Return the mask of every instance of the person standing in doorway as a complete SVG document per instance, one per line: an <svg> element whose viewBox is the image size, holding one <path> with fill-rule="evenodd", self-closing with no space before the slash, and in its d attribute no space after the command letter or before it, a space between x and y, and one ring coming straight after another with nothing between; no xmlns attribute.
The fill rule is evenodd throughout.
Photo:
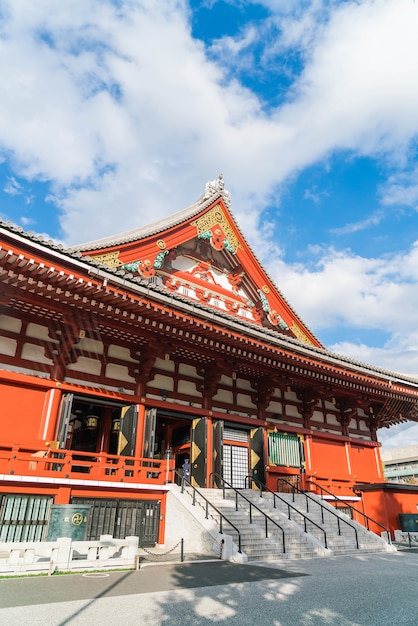
<svg viewBox="0 0 418 626"><path fill-rule="evenodd" d="M184 479L186 483L190 483L190 472L191 470L190 463L188 458L186 458L182 466Z"/></svg>

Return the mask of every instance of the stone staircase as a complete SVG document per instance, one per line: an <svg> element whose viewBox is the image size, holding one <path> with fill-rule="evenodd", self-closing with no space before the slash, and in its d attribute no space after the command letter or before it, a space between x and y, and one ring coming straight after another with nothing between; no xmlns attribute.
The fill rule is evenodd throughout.
<svg viewBox="0 0 418 626"><path fill-rule="evenodd" d="M274 519L281 519L290 515L292 521L304 529L306 516L310 521L306 521L306 527L309 534L317 538L318 542L324 543L324 535L320 529L324 529L326 533L327 548L334 556L341 555L380 552L394 552L396 548L374 533L369 531L363 526L356 522L316 495L311 493L308 497L303 494L278 493L276 499L276 509L273 504L273 494L264 492L260 499L260 493L252 490L245 490L246 496Z"/></svg>
<svg viewBox="0 0 418 626"><path fill-rule="evenodd" d="M243 497L238 497L238 511L235 506L235 491L225 490L226 499L223 498L223 491L219 489L201 489L202 493L240 530L242 551L246 554L249 560L274 560L290 558L307 558L317 556L324 556L329 553L312 535L304 533L298 524L277 512L271 514L267 507L259 505L258 498L252 490L240 490L246 498L251 498L254 506L251 507L251 522L248 502ZM238 544L238 535L232 528L225 525L224 532L232 535L234 541ZM266 535L266 516L255 508L260 508L267 516L267 538Z"/></svg>
<svg viewBox="0 0 418 626"><path fill-rule="evenodd" d="M275 560L378 552L397 551L394 547L375 534L366 529L313 494L308 501L304 494L295 494L294 501L292 494L280 493L276 499L276 507L273 506L273 494L264 492L260 498L260 492L249 489L239 489L238 510L236 510L235 490L225 489L225 499L223 489L198 489L241 533L241 549L250 560ZM238 546L238 535L234 529L225 522L223 532L232 536L234 542ZM181 497L191 500L191 488L185 493ZM196 503L197 507L205 507L197 496ZM209 510L209 516L215 518L214 512ZM326 534L326 548L324 533L323 528ZM251 520L249 500L251 504ZM338 529L339 520L340 534Z"/></svg>

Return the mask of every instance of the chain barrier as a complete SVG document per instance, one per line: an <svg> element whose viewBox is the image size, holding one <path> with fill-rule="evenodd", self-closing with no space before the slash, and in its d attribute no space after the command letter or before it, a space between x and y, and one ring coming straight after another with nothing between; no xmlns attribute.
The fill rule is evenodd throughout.
<svg viewBox="0 0 418 626"><path fill-rule="evenodd" d="M182 540L181 540L171 548L165 552L155 553L152 552L143 547L139 548L148 554L149 555L157 558L165 556L171 553L181 544Z"/></svg>

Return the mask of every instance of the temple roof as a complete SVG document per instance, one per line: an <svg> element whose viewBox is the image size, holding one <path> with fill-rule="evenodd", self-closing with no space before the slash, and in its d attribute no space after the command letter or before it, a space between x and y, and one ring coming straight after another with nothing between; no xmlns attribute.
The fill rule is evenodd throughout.
<svg viewBox="0 0 418 626"><path fill-rule="evenodd" d="M225 190L222 174L216 180L207 183L203 195L190 206L176 213L152 223L118 234L74 246L68 250L73 253L79 253L107 266L140 275L144 279L157 284L174 295L185 294L209 309L215 308L231 316L237 317L316 346L322 345L293 309L262 266L238 225L230 209L230 193Z"/></svg>
<svg viewBox="0 0 418 626"><path fill-rule="evenodd" d="M302 324L256 259L233 219L229 209L229 195L218 180L207 185L204 195L190 207L158 222L114 236L67 249L10 223L0 222L0 232L3 241L0 246L0 274L4 297L8 288L15 299L19 288L26 298L36 297L45 299L45 312L54 304L52 293L57 301L62 298L79 306L84 302L98 311L109 310L123 317L124 306L133 312L136 306L148 309L149 303L154 303L163 316L169 311L171 319L195 320L195 327L204 328L207 333L220 333L224 342L234 342L238 336L246 346L257 346L266 354L281 354L278 364L283 361L283 371L312 371L312 376L317 382L345 378L348 389L360 375L365 385L385 389L389 396L410 397L412 410L418 394L418 378L386 370L328 351L310 334L302 338L280 326L237 314L227 308L215 307L206 298L196 299L171 284L187 277L197 291L205 284L208 291L214 290L227 301L228 297L249 310L248 293L257 286L255 280L272 290L268 294L282 307L281 314L294 320L295 324ZM169 266L143 265L143 272L133 271L132 265L141 268L139 259L133 263L123 257L153 251L168 258L172 249L178 253ZM219 214L225 231L219 241L211 243L198 220ZM233 283L229 293L225 286L235 269L239 268L232 278L237 279L248 270L239 286ZM109 251L122 257L116 263L102 262ZM220 274L218 266L225 262L228 266L228 273ZM207 261L202 261L202 250L208 252ZM147 276L146 270L156 270L154 276ZM260 305L257 313L266 314ZM418 419L410 414L409 419Z"/></svg>

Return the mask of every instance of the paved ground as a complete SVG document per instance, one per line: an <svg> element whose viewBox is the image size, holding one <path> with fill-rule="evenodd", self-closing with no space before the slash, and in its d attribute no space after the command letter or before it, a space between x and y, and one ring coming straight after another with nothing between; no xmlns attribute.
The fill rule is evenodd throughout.
<svg viewBox="0 0 418 626"><path fill-rule="evenodd" d="M353 556L238 565L223 562L183 563L145 565L138 571L113 572L98 574L39 577L0 580L0 624L18 626L89 626L93 624L104 626L206 626L210 625L235 626L418 626L418 554L404 551L393 554Z"/></svg>

